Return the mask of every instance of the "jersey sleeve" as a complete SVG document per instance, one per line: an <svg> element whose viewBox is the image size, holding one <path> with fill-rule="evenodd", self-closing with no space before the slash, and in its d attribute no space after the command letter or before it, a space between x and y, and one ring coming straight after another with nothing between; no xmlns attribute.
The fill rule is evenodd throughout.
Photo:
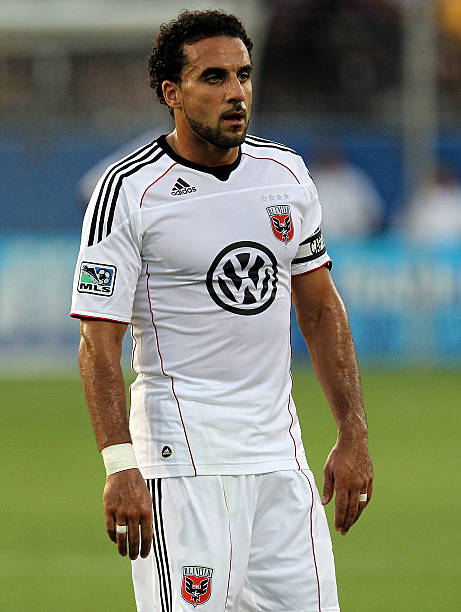
<svg viewBox="0 0 461 612"><path fill-rule="evenodd" d="M72 299L71 316L79 318L90 318L127 323L131 321L133 301L137 283L141 270L141 246L142 238L140 210L131 210L124 189L120 189L116 199L112 202L113 210L108 207L104 209L101 195L104 183L100 181L97 186L88 206L83 225L81 245L75 270Z"/></svg>
<svg viewBox="0 0 461 612"><path fill-rule="evenodd" d="M307 205L301 227L301 232L299 246L296 255L292 261L291 272L293 276L304 274L310 272L326 265L331 270L332 263L327 251L322 234L320 225L322 216L321 208L316 187L309 172L301 160L300 178L307 197Z"/></svg>

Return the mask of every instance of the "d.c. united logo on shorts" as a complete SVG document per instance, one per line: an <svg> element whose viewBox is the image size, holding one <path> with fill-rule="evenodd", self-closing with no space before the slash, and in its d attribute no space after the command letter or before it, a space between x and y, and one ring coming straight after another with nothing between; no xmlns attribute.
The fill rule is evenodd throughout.
<svg viewBox="0 0 461 612"><path fill-rule="evenodd" d="M291 216L290 205L275 205L265 208L269 216L274 236L279 240L286 244L293 238L294 230Z"/></svg>
<svg viewBox="0 0 461 612"><path fill-rule="evenodd" d="M181 592L183 599L194 607L205 603L211 598L211 586L213 570L212 568L197 566L183 566L183 574Z"/></svg>

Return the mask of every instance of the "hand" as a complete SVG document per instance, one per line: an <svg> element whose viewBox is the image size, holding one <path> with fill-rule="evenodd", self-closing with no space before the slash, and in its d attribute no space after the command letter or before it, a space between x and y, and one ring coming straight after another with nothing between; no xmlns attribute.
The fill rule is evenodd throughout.
<svg viewBox="0 0 461 612"><path fill-rule="evenodd" d="M372 497L373 479L373 468L368 449L366 437L357 438L340 435L336 444L329 455L324 470L324 484L322 500L322 504L326 506L331 500L336 490L335 509L335 529L343 535L347 534L350 528L358 519ZM367 494L367 501L359 501L360 494Z"/></svg>
<svg viewBox="0 0 461 612"><path fill-rule="evenodd" d="M133 560L139 556L146 558L149 554L153 536L152 513L152 500L145 482L138 469L129 469L107 476L103 497L106 527L110 539L117 544L119 555L126 556L127 552L127 534L129 547L129 557ZM115 524L128 526L128 534L115 533ZM140 531L141 533L141 547L140 544Z"/></svg>

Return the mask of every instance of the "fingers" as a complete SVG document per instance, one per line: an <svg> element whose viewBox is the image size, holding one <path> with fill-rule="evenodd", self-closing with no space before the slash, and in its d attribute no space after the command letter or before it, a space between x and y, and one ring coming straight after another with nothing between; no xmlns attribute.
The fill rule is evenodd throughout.
<svg viewBox="0 0 461 612"><path fill-rule="evenodd" d="M116 529L116 542L118 551L121 556L127 556L127 532L121 533ZM126 526L126 522L125 519L120 517L121 518L117 518L116 525L121 526Z"/></svg>
<svg viewBox="0 0 461 612"><path fill-rule="evenodd" d="M142 558L146 558L149 554L152 542L153 534L152 515L150 511L140 519L137 517L128 521L128 533L129 555L130 559L133 560L140 554Z"/></svg>
<svg viewBox="0 0 461 612"><path fill-rule="evenodd" d="M151 547L153 536L152 513L141 521L141 545L140 554L142 558L146 558L149 554Z"/></svg>
<svg viewBox="0 0 461 612"><path fill-rule="evenodd" d="M135 518L127 520L122 516L116 519L108 522L112 524L107 529L110 539L116 543L118 551L121 556L125 556L129 554L130 559L133 560L137 558L139 554L144 558L149 555L152 541L153 533L152 521L150 517L145 517L140 522ZM127 526L126 532L122 532L116 527L122 527Z"/></svg>
<svg viewBox="0 0 461 612"><path fill-rule="evenodd" d="M139 552L139 534L140 528L139 521L134 519L128 520L128 534L129 556L131 560L137 559Z"/></svg>
<svg viewBox="0 0 461 612"><path fill-rule="evenodd" d="M334 519L335 530L342 533L344 523L348 509L349 497L347 488L338 487L336 488L335 511L335 521Z"/></svg>
<svg viewBox="0 0 461 612"><path fill-rule="evenodd" d="M129 555L130 559L135 560L140 554L144 558L148 556L150 551L153 532L152 521L152 499L145 482L138 470L127 470L107 476L103 499L107 532L110 538L117 546L118 551L121 556ZM124 531L116 527L127 527Z"/></svg>
<svg viewBox="0 0 461 612"><path fill-rule="evenodd" d="M117 531L117 526L126 526L127 524L125 517L120 515L116 518L112 512L105 512L106 530L110 538L113 542L117 544L118 551L122 556L126 556L127 552L127 533L121 533Z"/></svg>
<svg viewBox="0 0 461 612"><path fill-rule="evenodd" d="M324 471L324 483L323 492L321 500L322 504L324 505L328 504L331 500L334 492L334 479L333 474L327 467Z"/></svg>
<svg viewBox="0 0 461 612"><path fill-rule="evenodd" d="M369 481L367 491L368 496L368 500L367 502L368 504L372 497L373 487L373 476Z"/></svg>
<svg viewBox="0 0 461 612"><path fill-rule="evenodd" d="M367 495L367 499L359 502L359 507L357 515L354 521L354 523L356 522L370 501L372 497L373 485L373 479L371 478L368 483L368 486L366 490L361 490L361 495Z"/></svg>
<svg viewBox="0 0 461 612"><path fill-rule="evenodd" d="M351 527L358 517L359 507L360 502L359 499L360 493L360 489L354 489L356 490L349 491L347 507L345 513L343 522L340 528L341 535L346 535Z"/></svg>
<svg viewBox="0 0 461 612"><path fill-rule="evenodd" d="M347 534L351 527L358 519L370 501L373 487L371 479L368 483L349 487L336 487L335 515L335 529L343 535ZM364 495L368 496L366 500L361 501L360 497Z"/></svg>
<svg viewBox="0 0 461 612"><path fill-rule="evenodd" d="M353 522L354 523L356 522L365 508L368 503L369 500L368 491L362 489L359 496L359 503L357 513ZM362 497L367 497L363 500Z"/></svg>
<svg viewBox="0 0 461 612"><path fill-rule="evenodd" d="M105 516L106 526L106 530L108 534L110 539L115 543L116 541L115 522L115 518L113 515L106 513Z"/></svg>
<svg viewBox="0 0 461 612"><path fill-rule="evenodd" d="M106 529L110 539L117 544L118 551L122 556L126 556L127 552L126 547L127 533L121 533L117 531L117 526L126 526L126 521L124 517L120 516L117 518L111 513L105 513L106 525Z"/></svg>
<svg viewBox="0 0 461 612"><path fill-rule="evenodd" d="M360 489L337 488L336 492L335 509L335 530L341 533L341 535L346 535L352 525L358 519Z"/></svg>
<svg viewBox="0 0 461 612"><path fill-rule="evenodd" d="M329 455L324 470L325 480L322 501L324 505L332 499L333 487L336 493L335 506L335 529L343 535L347 534L350 528L357 520L371 499L373 478L373 468L366 440L352 438L352 442L347 436L339 436L336 444ZM361 501L360 496L366 494L367 498Z"/></svg>

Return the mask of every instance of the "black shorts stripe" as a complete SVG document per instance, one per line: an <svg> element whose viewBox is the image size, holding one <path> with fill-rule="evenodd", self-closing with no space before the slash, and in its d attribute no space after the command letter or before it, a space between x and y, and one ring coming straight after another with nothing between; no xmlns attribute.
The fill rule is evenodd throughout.
<svg viewBox="0 0 461 612"><path fill-rule="evenodd" d="M259 138L252 136L246 136L245 143L251 146L257 147L270 148L276 149L288 152L300 156L296 151L284 145L267 140Z"/></svg>
<svg viewBox="0 0 461 612"><path fill-rule="evenodd" d="M164 525L163 521L162 500L162 480L157 478L158 505L159 513L160 533L167 574L167 578L169 589L168 604L169 602L169 612L172 612L172 602L171 579L170 572L168 555L165 536Z"/></svg>
<svg viewBox="0 0 461 612"><path fill-rule="evenodd" d="M156 512L155 507L153 490L154 490L154 480L147 480L147 485L152 498L153 517L154 527L154 531L152 543L152 546L155 558L159 582L159 587L161 607L161 612L167 612L167 609L165 605L164 595L164 591L162 588L162 569L160 563L156 539L156 533L155 520Z"/></svg>
<svg viewBox="0 0 461 612"><path fill-rule="evenodd" d="M160 600L162 608L162 612L172 612L172 605L171 584L168 559L166 555L166 548L163 533L163 543L161 532L164 520L160 521L161 507L161 479L154 479L150 481L151 485L151 492L153 503L153 525L154 529L153 544L154 552L156 560L159 583Z"/></svg>
<svg viewBox="0 0 461 612"><path fill-rule="evenodd" d="M160 151L155 157L140 164L132 168L123 174L119 175L118 179L111 202L111 205L107 219L106 236L110 234L112 229L112 224L116 206L118 197L123 180L147 165L157 162L165 153L164 151ZM98 237L98 242L102 240L103 234L103 218L101 215Z"/></svg>
<svg viewBox="0 0 461 612"><path fill-rule="evenodd" d="M107 173L103 181L99 191L91 223L89 235L88 246L94 244L97 222L103 194L110 190L113 178L119 171L123 169L145 157L140 158L139 156L147 152L147 155L158 148L157 142L152 142L137 150L128 156L116 163Z"/></svg>

